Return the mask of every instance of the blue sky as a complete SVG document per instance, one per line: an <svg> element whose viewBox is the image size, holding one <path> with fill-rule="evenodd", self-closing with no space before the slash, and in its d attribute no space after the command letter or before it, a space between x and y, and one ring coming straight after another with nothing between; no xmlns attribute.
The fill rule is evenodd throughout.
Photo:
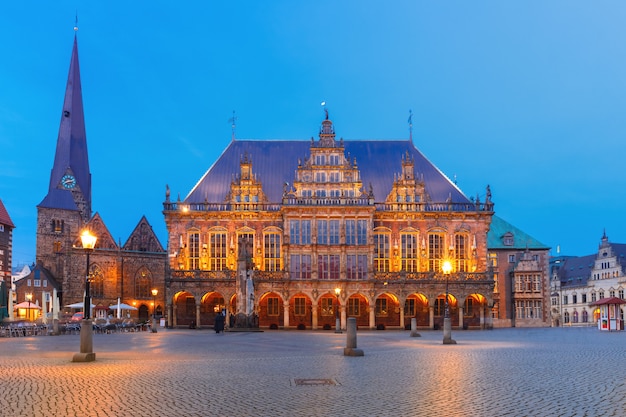
<svg viewBox="0 0 626 417"><path fill-rule="evenodd" d="M93 192L93 209L101 215L114 237L124 242L144 214L164 245L167 237L161 209L168 183L174 196L184 198L231 140L231 112L237 112L237 137L244 139L307 139L316 135L324 115L320 103L325 100L338 135L346 139L407 139L409 110L413 110L413 136L416 146L469 196L484 196L486 184L490 184L497 214L542 242L571 256L594 253L605 228L612 242L626 242L624 157L626 153L626 49L626 3L615 1L380 1L275 0L267 1L106 1L25 1L0 3L0 189L0 196L17 226L14 232L14 265L35 261L36 206L47 193L74 33L74 17L78 10L78 41Z"/></svg>

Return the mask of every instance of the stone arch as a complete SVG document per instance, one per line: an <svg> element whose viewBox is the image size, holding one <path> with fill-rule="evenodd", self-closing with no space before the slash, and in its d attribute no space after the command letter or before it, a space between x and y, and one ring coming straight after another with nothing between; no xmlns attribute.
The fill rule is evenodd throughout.
<svg viewBox="0 0 626 417"><path fill-rule="evenodd" d="M268 291L259 296L257 307L257 312L259 320L259 327L269 327L270 329L279 328L284 326L284 299L282 295L275 291Z"/></svg>
<svg viewBox="0 0 626 417"><path fill-rule="evenodd" d="M490 314L490 310L487 297L479 293L473 293L466 296L463 305L463 324L464 328L473 327L479 327L483 325L486 317Z"/></svg>
<svg viewBox="0 0 626 417"><path fill-rule="evenodd" d="M404 306L405 313L404 316L404 325L405 329L410 329L411 319L415 317L418 327L430 327L430 302L428 297L422 293L411 293L406 298Z"/></svg>
<svg viewBox="0 0 626 417"><path fill-rule="evenodd" d="M217 291L210 291L201 296L200 302L200 318L199 325L204 326L213 326L215 323L215 318L218 314L222 314L222 311L226 309L225 298L223 294Z"/></svg>
<svg viewBox="0 0 626 417"><path fill-rule="evenodd" d="M370 300L364 293L356 292L347 296L345 302L346 318L354 317L358 326L369 328L369 313L371 305Z"/></svg>
<svg viewBox="0 0 626 417"><path fill-rule="evenodd" d="M197 325L196 308L197 303L195 295L187 291L182 290L173 295L173 304L172 302L173 312L173 326L193 326Z"/></svg>
<svg viewBox="0 0 626 417"><path fill-rule="evenodd" d="M289 322L290 326L296 327L299 329L312 329L312 308L313 304L311 296L304 292L300 291L289 298Z"/></svg>
<svg viewBox="0 0 626 417"><path fill-rule="evenodd" d="M434 320L436 328L443 328L443 322L445 311L446 297L446 293L445 292L438 294L438 296L432 300L434 309ZM449 315L451 319L452 326L458 326L459 324L458 307L459 309L459 299L452 293L448 291L448 303Z"/></svg>
<svg viewBox="0 0 626 417"><path fill-rule="evenodd" d="M400 325L400 305L398 297L394 294L390 292L383 292L376 297L374 304L374 321L375 319L374 327L381 330L385 329L391 326L395 327Z"/></svg>

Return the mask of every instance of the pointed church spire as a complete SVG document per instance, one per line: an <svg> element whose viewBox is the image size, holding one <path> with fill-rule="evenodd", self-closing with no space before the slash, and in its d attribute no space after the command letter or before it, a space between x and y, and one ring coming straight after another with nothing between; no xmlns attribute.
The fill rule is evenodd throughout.
<svg viewBox="0 0 626 417"><path fill-rule="evenodd" d="M75 34L61 117L54 161L51 173L48 193L39 206L49 208L55 208L80 211L82 217L86 222L91 216L91 176L89 167L85 126L84 119L82 93L78 55L77 38Z"/></svg>

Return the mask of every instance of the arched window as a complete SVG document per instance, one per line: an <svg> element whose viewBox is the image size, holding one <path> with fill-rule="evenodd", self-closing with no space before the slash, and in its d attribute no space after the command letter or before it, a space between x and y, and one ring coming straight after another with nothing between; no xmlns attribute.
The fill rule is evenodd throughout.
<svg viewBox="0 0 626 417"><path fill-rule="evenodd" d="M94 264L90 266L90 295L94 298L104 298L104 274L101 268L98 265Z"/></svg>
<svg viewBox="0 0 626 417"><path fill-rule="evenodd" d="M152 298L151 293L151 288L152 276L149 270L145 267L141 267L135 275L135 298L140 299L148 299Z"/></svg>
<svg viewBox="0 0 626 417"><path fill-rule="evenodd" d="M419 247L418 233L413 231L401 233L401 249L402 271L411 272L418 272Z"/></svg>
<svg viewBox="0 0 626 417"><path fill-rule="evenodd" d="M582 321L583 323L587 323L588 321L588 312L585 310L583 310L582 315Z"/></svg>
<svg viewBox="0 0 626 417"><path fill-rule="evenodd" d="M570 316L569 312L565 312L564 315L564 323L570 323Z"/></svg>
<svg viewBox="0 0 626 417"><path fill-rule="evenodd" d="M454 252L455 256L456 270L460 272L467 272L468 254L468 235L459 233L455 235L455 243Z"/></svg>
<svg viewBox="0 0 626 417"><path fill-rule="evenodd" d="M441 272L441 268L444 257L445 251L444 237L442 233L437 232L433 232L428 234L428 253L429 271Z"/></svg>
<svg viewBox="0 0 626 417"><path fill-rule="evenodd" d="M573 314L573 323L578 323L578 320L579 316L577 311L574 311Z"/></svg>
<svg viewBox="0 0 626 417"><path fill-rule="evenodd" d="M390 237L389 233L382 233L376 230L373 236L374 240L374 270L377 272L389 272L390 247Z"/></svg>

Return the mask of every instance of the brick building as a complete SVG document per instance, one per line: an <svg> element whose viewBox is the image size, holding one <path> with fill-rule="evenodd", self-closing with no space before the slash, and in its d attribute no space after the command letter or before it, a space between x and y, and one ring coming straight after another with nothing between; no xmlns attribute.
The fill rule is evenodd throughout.
<svg viewBox="0 0 626 417"><path fill-rule="evenodd" d="M11 287L12 261L13 230L15 227L1 199L0 200L0 319L8 316L8 307Z"/></svg>
<svg viewBox="0 0 626 417"><path fill-rule="evenodd" d="M167 190L164 212L168 234L169 270L166 277L168 318L171 325L212 325L215 314L224 308L232 313L244 311L242 305L250 303L260 327L321 329L333 326L338 315L344 328L347 317L355 317L359 326L365 328L406 328L415 317L420 328L436 328L441 326L447 292L453 326L469 328L491 327L494 280L487 263L487 234L494 211L488 188L484 202L468 198L417 149L410 140L388 141L346 141L336 138L333 124L326 112L317 141L269 141L233 140L184 200L172 201ZM240 277L249 277L253 286L242 303ZM445 261L452 263L452 274L444 275L442 268ZM244 243L249 262L239 262Z"/></svg>
<svg viewBox="0 0 626 417"><path fill-rule="evenodd" d="M22 300L25 292L34 293L34 298L39 299L50 290L35 286L43 281L35 278L35 274L45 272L50 278L47 283L56 284L61 306L83 301L86 276L90 278L92 302L105 311L109 305L116 304L118 299L137 308L131 315L146 320L155 308L157 313L163 312L165 251L145 217L141 218L123 245L115 241L98 213L92 215L91 197L92 193L84 118L77 40L75 35L55 154L47 193L37 208L36 268L24 279L26 284L17 287L17 299ZM86 254L81 245L80 235L83 230L90 230L98 239L87 269ZM159 290L154 307L153 287Z"/></svg>

